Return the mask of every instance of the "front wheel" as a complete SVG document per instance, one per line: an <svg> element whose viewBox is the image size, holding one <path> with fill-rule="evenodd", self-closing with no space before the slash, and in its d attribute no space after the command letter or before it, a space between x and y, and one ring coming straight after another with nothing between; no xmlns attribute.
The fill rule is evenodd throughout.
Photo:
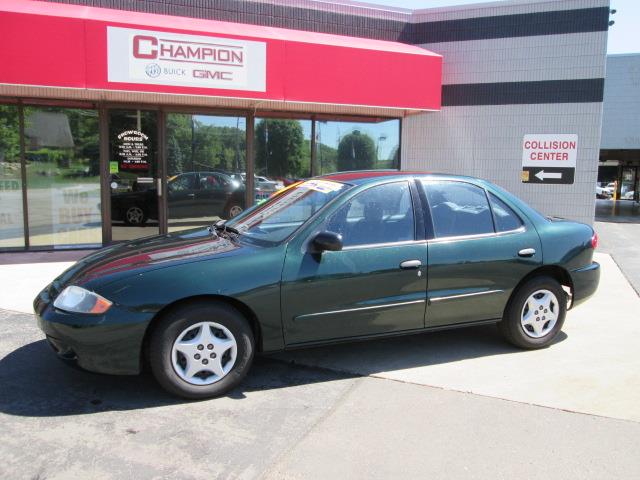
<svg viewBox="0 0 640 480"><path fill-rule="evenodd" d="M147 217L143 209L136 205L131 205L125 212L124 219L126 224L134 226L140 226L146 224Z"/></svg>
<svg viewBox="0 0 640 480"><path fill-rule="evenodd" d="M530 279L526 282L515 292L506 309L502 320L498 325L505 339L514 345L526 349L533 349L544 348L551 344L561 330L565 319L567 302L566 294L559 283L551 277L541 276Z"/></svg>
<svg viewBox="0 0 640 480"><path fill-rule="evenodd" d="M222 303L204 302L195 302L176 309L165 315L152 333L149 346L149 359L153 374L162 387L171 393L188 399L199 399L215 397L225 394L239 384L247 373L252 363L254 352L254 339L252 331L243 315L231 306Z"/></svg>

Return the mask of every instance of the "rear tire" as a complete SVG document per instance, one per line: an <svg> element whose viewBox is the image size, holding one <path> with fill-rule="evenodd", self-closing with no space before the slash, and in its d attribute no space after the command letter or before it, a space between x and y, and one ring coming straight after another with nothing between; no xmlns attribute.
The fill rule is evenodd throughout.
<svg viewBox="0 0 640 480"><path fill-rule="evenodd" d="M151 334L149 345L149 359L152 372L160 385L170 393L188 399L202 399L216 397L223 395L238 385L246 375L252 363L255 349L253 333L245 317L234 308L227 304L216 302L198 301L177 308L169 312L164 316Z"/></svg>
<svg viewBox="0 0 640 480"><path fill-rule="evenodd" d="M525 349L535 349L544 348L550 345L561 330L566 316L567 296L561 285L553 278L545 276L539 276L529 280L519 287L510 300L505 311L502 321L498 323L498 327L506 340L517 347Z"/></svg>

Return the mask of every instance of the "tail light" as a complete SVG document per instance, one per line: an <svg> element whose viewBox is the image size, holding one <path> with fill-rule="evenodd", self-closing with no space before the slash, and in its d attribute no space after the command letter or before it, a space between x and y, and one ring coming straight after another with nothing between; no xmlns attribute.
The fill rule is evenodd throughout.
<svg viewBox="0 0 640 480"><path fill-rule="evenodd" d="M591 245L594 250L597 248L599 239L597 233L594 232L594 233L591 239Z"/></svg>

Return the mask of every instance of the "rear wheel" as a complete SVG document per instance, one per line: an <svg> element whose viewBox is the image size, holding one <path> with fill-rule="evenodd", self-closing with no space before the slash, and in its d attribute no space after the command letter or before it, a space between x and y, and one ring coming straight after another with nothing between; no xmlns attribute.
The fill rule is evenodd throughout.
<svg viewBox="0 0 640 480"><path fill-rule="evenodd" d="M164 317L152 333L149 346L149 358L152 371L156 379L167 391L184 398L195 399L209 398L223 395L240 383L250 368L254 353L254 340L252 332L245 318L231 306L222 303L206 302L196 302L173 310Z"/></svg>
<svg viewBox="0 0 640 480"><path fill-rule="evenodd" d="M239 204L235 203L231 203L231 204L227 206L225 213L226 218L230 219L233 218L243 212L243 207Z"/></svg>
<svg viewBox="0 0 640 480"><path fill-rule="evenodd" d="M505 339L517 347L528 349L543 348L551 344L561 329L565 320L567 300L566 294L559 283L551 277L541 276L530 279L515 292L506 309L503 319L498 325Z"/></svg>

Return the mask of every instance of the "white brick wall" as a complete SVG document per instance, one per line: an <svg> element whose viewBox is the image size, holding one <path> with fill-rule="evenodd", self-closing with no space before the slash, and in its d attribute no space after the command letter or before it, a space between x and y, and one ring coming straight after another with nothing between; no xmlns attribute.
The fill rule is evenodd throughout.
<svg viewBox="0 0 640 480"><path fill-rule="evenodd" d="M602 139L602 149L640 149L640 54L624 54L622 55L612 55L607 58L607 78L605 82Z"/></svg>
<svg viewBox="0 0 640 480"><path fill-rule="evenodd" d="M403 120L402 139L402 168L470 175L490 180L514 193L546 215L555 215L589 223L593 222L602 112L602 103L569 103L565 104L547 104L443 107L442 111L411 116ZM480 83L602 78L605 74L607 32L596 32L427 44L422 47L443 55L443 84ZM579 139L576 175L574 185L544 185L521 182L522 137L534 133L577 134ZM525 2L517 0L513 2L501 2L464 8L456 7L419 11L421 21L463 18L603 6L609 5L606 0L573 0Z"/></svg>

